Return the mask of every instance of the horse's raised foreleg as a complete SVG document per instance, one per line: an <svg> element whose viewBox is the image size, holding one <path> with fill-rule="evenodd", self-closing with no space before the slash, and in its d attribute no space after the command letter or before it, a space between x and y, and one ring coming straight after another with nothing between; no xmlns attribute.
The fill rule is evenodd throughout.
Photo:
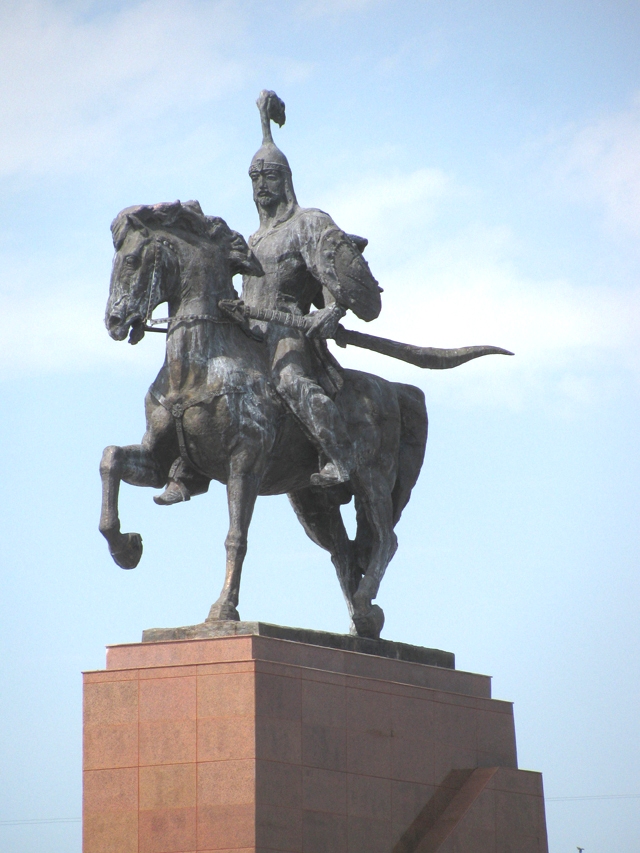
<svg viewBox="0 0 640 853"><path fill-rule="evenodd" d="M247 549L248 532L260 485L261 476L255 473L243 473L231 474L227 486L227 491L230 523L227 537L225 541L226 557L226 567L225 580L219 598L211 607L207 621L236 620L240 619L237 609L242 568Z"/></svg>
<svg viewBox="0 0 640 853"><path fill-rule="evenodd" d="M120 482L124 481L133 485L161 488L167 480L153 454L141 444L123 447L111 446L104 450L100 466L100 471L102 482L102 504L99 528L107 540L112 558L122 569L132 569L136 567L141 557L143 548L141 536L137 533L121 533L118 509L118 501Z"/></svg>
<svg viewBox="0 0 640 853"><path fill-rule="evenodd" d="M383 575L397 548L397 538L393 529L393 507L391 491L385 477L375 472L369 472L364 478L358 477L359 481L357 489L360 500L360 511L366 517L358 522L359 529L364 523L366 530L364 537L360 529L356 542L366 539L366 550L367 561L366 570L353 597L354 610L352 618L356 633L360 636L378 638L384 623L384 614L381 608L371 602L376 598Z"/></svg>

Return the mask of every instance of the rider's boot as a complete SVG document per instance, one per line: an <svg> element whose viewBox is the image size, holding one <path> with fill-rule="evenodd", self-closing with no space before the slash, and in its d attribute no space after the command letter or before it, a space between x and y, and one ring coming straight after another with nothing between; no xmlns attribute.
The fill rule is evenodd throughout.
<svg viewBox="0 0 640 853"><path fill-rule="evenodd" d="M346 430L340 419L334 417L331 424L334 441L328 440L327 430L318 430L317 439L322 448L321 457L321 467L319 472L311 475L310 482L311 486L327 488L347 483L350 479L355 466L354 453ZM332 406L334 412L338 414L337 408Z"/></svg>
<svg viewBox="0 0 640 853"><path fill-rule="evenodd" d="M170 479L163 493L159 495L155 495L153 499L156 504L168 506L173 504L190 500L191 494L183 483L180 480Z"/></svg>
<svg viewBox="0 0 640 853"><path fill-rule="evenodd" d="M159 505L169 505L190 500L191 497L207 492L209 487L209 480L194 470L180 457L172 464L169 474L167 486L162 494L154 496L154 502Z"/></svg>
<svg viewBox="0 0 640 853"><path fill-rule="evenodd" d="M323 466L319 472L311 476L310 481L312 486L321 487L325 488L339 485L348 482L354 466L350 466L342 454L334 454L332 458Z"/></svg>

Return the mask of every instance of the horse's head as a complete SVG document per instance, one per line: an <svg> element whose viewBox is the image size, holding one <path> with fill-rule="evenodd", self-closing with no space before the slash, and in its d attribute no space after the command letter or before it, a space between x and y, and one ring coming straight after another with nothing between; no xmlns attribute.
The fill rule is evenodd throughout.
<svg viewBox="0 0 640 853"><path fill-rule="evenodd" d="M191 295L211 298L211 310L217 311L217 300L234 295L231 278L234 273L263 274L260 264L250 251L241 235L233 231L219 218L205 216L197 202L176 202L150 206L142 205L127 208L119 213L111 227L116 251L104 323L111 337L123 341L130 331L129 343L137 343L144 335L144 329L156 307L164 301L180 303L181 266L188 267L191 288L199 281L205 293Z"/></svg>
<svg viewBox="0 0 640 853"><path fill-rule="evenodd" d="M157 229L153 208L146 205L140 205L122 210L111 224L115 254L104 322L111 337L118 341L123 341L131 330L129 342L136 344L144 335L144 325L151 317L155 308L170 297L170 285L178 268L177 256L170 242Z"/></svg>

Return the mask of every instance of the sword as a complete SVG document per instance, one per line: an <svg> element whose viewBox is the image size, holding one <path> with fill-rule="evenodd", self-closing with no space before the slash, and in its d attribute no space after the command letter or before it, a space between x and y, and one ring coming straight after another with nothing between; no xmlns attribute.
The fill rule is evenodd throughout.
<svg viewBox="0 0 640 853"><path fill-rule="evenodd" d="M334 339L337 345L344 348L348 345L359 347L406 362L425 369L451 369L476 358L492 354L514 355L509 351L500 347L485 345L447 349L431 347L421 347L347 329L338 324ZM312 322L308 317L274 309L266 309L249 306L241 300L220 300L218 304L222 311L237 322L245 322L250 319L275 323L308 332Z"/></svg>

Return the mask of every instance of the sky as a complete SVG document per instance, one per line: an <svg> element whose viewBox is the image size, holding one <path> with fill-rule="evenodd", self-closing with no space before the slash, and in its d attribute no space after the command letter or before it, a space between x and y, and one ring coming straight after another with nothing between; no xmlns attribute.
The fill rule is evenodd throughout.
<svg viewBox="0 0 640 853"><path fill-rule="evenodd" d="M136 347L110 340L102 324L113 250L108 226L119 210L131 204L193 199L247 237L258 225L247 169L261 138L255 99L262 88L274 88L287 104L287 124L274 135L290 162L299 203L326 210L343 229L369 238L366 256L384 291L382 316L366 326L349 315L347 326L414 344L451 347L485 343L506 347L516 356L483 358L450 371L426 371L362 351L338 350L341 363L419 386L426 394L431 426L422 475L397 530L400 546L379 591L386 638L455 652L458 668L492 675L494 697L514 702L520 767L543 771L551 853L640 850L638 557L640 368L640 8L635 2L478 0L179 0L4 0L0 5L0 284L3 474L0 549L3 589L0 605L0 849L5 853L79 853L81 796L81 671L103 668L105 644L139 641L142 629L202 622L222 583L227 518L224 487L214 483L207 495L168 509L155 506L150 490L122 487L122 529L141 532L146 550L137 570L123 573L112 561L97 528L100 494L98 463L105 445L138 443L144 429L143 397L162 362L164 341L150 334ZM309 542L283 496L259 499L251 529L239 609L243 619L345 632L349 622L329 557Z"/></svg>

